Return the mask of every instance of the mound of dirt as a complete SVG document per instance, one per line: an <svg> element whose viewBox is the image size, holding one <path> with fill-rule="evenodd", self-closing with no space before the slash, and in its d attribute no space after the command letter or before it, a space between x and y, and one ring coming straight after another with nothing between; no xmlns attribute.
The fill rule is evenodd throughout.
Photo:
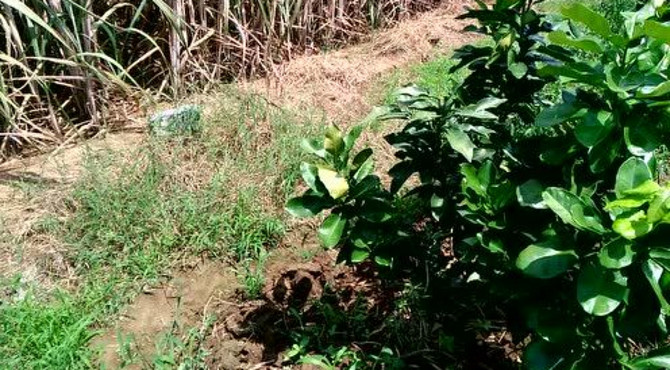
<svg viewBox="0 0 670 370"><path fill-rule="evenodd" d="M379 310L382 306L390 307L394 296L393 290L383 288L381 282L370 269L364 266L355 268L336 264L336 251L329 251L318 254L310 263L296 263L290 260L276 261L266 277L267 281L264 291L264 299L248 302L232 303L228 300L214 300L212 309L218 318L217 324L205 343L209 353L208 362L211 368L224 369L282 369L284 359L281 354L291 346L290 332L297 329L301 325L313 325L318 319L318 309L314 306L325 298L326 291L337 294L339 309L346 311L364 297L368 308Z"/></svg>

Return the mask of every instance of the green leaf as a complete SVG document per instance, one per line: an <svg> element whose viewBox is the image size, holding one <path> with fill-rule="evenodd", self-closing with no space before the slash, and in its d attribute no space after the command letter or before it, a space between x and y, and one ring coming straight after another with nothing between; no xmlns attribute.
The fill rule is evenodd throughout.
<svg viewBox="0 0 670 370"><path fill-rule="evenodd" d="M325 138L324 143L324 148L326 151L334 156L338 156L342 154L342 150L344 149L344 142L343 138L342 133L338 127L331 124L326 130Z"/></svg>
<svg viewBox="0 0 670 370"><path fill-rule="evenodd" d="M563 222L574 226L579 229L592 231L601 234L606 232L599 217L595 212L592 206L588 204L575 195L562 188L548 188L543 192L542 196L545 203Z"/></svg>
<svg viewBox="0 0 670 370"><path fill-rule="evenodd" d="M541 149L540 157L541 161L550 165L556 166L564 164L566 160L574 156L579 150L579 145L575 142L566 137L561 137L559 138L554 138L544 141Z"/></svg>
<svg viewBox="0 0 670 370"><path fill-rule="evenodd" d="M670 26L664 24L657 21L651 20L646 20L643 27L643 32L647 35L662 41L667 44L670 44Z"/></svg>
<svg viewBox="0 0 670 370"><path fill-rule="evenodd" d="M376 264L377 263L380 266L386 267L390 267L392 265L393 261L392 257L376 255L374 259Z"/></svg>
<svg viewBox="0 0 670 370"><path fill-rule="evenodd" d="M373 151L371 148L367 148L357 153L357 154L352 161L352 166L355 170L359 168L369 160L373 153Z"/></svg>
<svg viewBox="0 0 670 370"><path fill-rule="evenodd" d="M545 307L541 304L537 306L529 304L528 307L523 307L527 312L526 318L527 326L535 332L539 338L550 343L560 344L573 341L578 329L571 323L566 322L572 315L564 310L557 310L553 307Z"/></svg>
<svg viewBox="0 0 670 370"><path fill-rule="evenodd" d="M381 188L381 182L379 178L374 175L370 175L360 180L356 185L351 188L349 195L351 199L355 199L368 197L371 195L373 196L379 193L379 191Z"/></svg>
<svg viewBox="0 0 670 370"><path fill-rule="evenodd" d="M665 188L651 202L647 213L647 217L650 223L655 223L661 221L668 222L668 218L670 214L670 189Z"/></svg>
<svg viewBox="0 0 670 370"><path fill-rule="evenodd" d="M586 147L592 147L605 138L611 129L612 123L611 119L613 115L609 112L605 111L589 111L577 125L575 128L575 136L580 143Z"/></svg>
<svg viewBox="0 0 670 370"><path fill-rule="evenodd" d="M309 154L311 154L323 159L326 157L326 151L321 143L315 140L304 139L301 143L302 149Z"/></svg>
<svg viewBox="0 0 670 370"><path fill-rule="evenodd" d="M645 157L655 152L663 143L663 135L657 127L655 122L651 122L647 117L637 119L633 118L632 122L627 122L629 123L624 129L624 138L627 148L632 155L640 157Z"/></svg>
<svg viewBox="0 0 670 370"><path fill-rule="evenodd" d="M648 234L653 228L653 224L649 223L644 211L641 210L630 215L621 216L614 221L611 228L617 233L627 239L633 240Z"/></svg>
<svg viewBox="0 0 670 370"><path fill-rule="evenodd" d="M502 104L507 101L505 99L501 99L490 97L489 98L485 98L479 101L475 104L470 105L456 111L456 114L461 116L482 119L497 119L497 116L487 110L491 109L496 108Z"/></svg>
<svg viewBox="0 0 670 370"><path fill-rule="evenodd" d="M449 143L454 150L460 153L465 157L468 162L471 162L474 154L474 150L476 147L469 137L466 133L458 129L448 129L446 133L446 137Z"/></svg>
<svg viewBox="0 0 670 370"><path fill-rule="evenodd" d="M324 193L326 190L323 185L318 182L318 168L315 166L308 163L303 162L300 168L302 177L305 182L309 187L311 189L316 193L320 195Z"/></svg>
<svg viewBox="0 0 670 370"><path fill-rule="evenodd" d="M353 127L352 127L347 134L343 137L344 145L344 152L349 153L355 144L355 143L360 136L363 130L363 126L361 125L357 125Z"/></svg>
<svg viewBox="0 0 670 370"><path fill-rule="evenodd" d="M524 272L524 274L537 278L544 279L549 279L561 275L570 269L578 261L578 256L574 250L566 250L562 249L558 238L552 238L552 239L526 247L518 256L516 262L516 266Z"/></svg>
<svg viewBox="0 0 670 370"><path fill-rule="evenodd" d="M659 184L652 180L648 180L633 189L623 191L624 199L631 198L645 199L651 201L662 189Z"/></svg>
<svg viewBox="0 0 670 370"><path fill-rule="evenodd" d="M310 365L318 367L329 370L335 368L331 365L330 365L328 360L325 356L319 355L307 355L300 358L298 362L300 364Z"/></svg>
<svg viewBox="0 0 670 370"><path fill-rule="evenodd" d="M642 265L642 270L657 298L661 307L661 312L666 315L670 314L670 305L666 299L663 294L663 289L661 286L660 282L664 272L664 268L659 264L652 259L647 259Z"/></svg>
<svg viewBox="0 0 670 370"><path fill-rule="evenodd" d="M374 170L374 161L372 157L369 157L359 165L355 164L356 171L353 176L355 181L360 181L365 178L372 174ZM356 163L356 160L353 161Z"/></svg>
<svg viewBox="0 0 670 370"><path fill-rule="evenodd" d="M648 199L641 198L622 198L606 204L605 209L610 212L613 216L617 216L623 213L638 209L649 201Z"/></svg>
<svg viewBox="0 0 670 370"><path fill-rule="evenodd" d="M304 195L304 196L291 199L287 202L286 209L288 213L295 217L312 217L318 214L325 209L329 208L333 205L331 201L320 196L314 195Z"/></svg>
<svg viewBox="0 0 670 370"><path fill-rule="evenodd" d="M651 171L645 162L641 159L635 157L631 157L622 164L619 169L616 177L615 188L615 192L618 198L621 198L625 196L625 192L638 187L648 181L654 179Z"/></svg>
<svg viewBox="0 0 670 370"><path fill-rule="evenodd" d="M670 272L670 248L666 247L658 247L649 249L649 257L651 258L660 265L668 272Z"/></svg>
<svg viewBox="0 0 670 370"><path fill-rule="evenodd" d="M605 39L609 39L612 35L610 25L605 17L580 3L576 2L561 8L561 13L570 20L580 23L587 27L591 31Z"/></svg>
<svg viewBox="0 0 670 370"><path fill-rule="evenodd" d="M360 248L354 248L351 254L351 262L355 263L359 263L363 262L369 258L370 254L368 250Z"/></svg>
<svg viewBox="0 0 670 370"><path fill-rule="evenodd" d="M49 25L41 16L36 13L29 7L25 4L23 0L4 0L1 2L8 6L13 8L21 15L29 19L49 33L62 44L62 46L66 48L70 48L70 43L66 42L61 36L62 35Z"/></svg>
<svg viewBox="0 0 670 370"><path fill-rule="evenodd" d="M621 275L597 266L593 264L589 264L584 266L577 280L577 297L583 309L588 313L595 316L605 316L611 313L618 308L621 303L627 298L628 292L626 279Z"/></svg>
<svg viewBox="0 0 670 370"><path fill-rule="evenodd" d="M528 72L528 68L526 64L519 62L512 64L508 66L508 69L512 74L515 78L520 79L524 77L527 73Z"/></svg>
<svg viewBox="0 0 670 370"><path fill-rule="evenodd" d="M597 39L593 38L580 38L580 39L569 37L568 34L562 31L554 31L547 34L548 40L554 44L571 48L574 48L585 52L598 54L603 52L603 48Z"/></svg>
<svg viewBox="0 0 670 370"><path fill-rule="evenodd" d="M340 215L341 214L333 213L325 219L318 231L319 238L323 244L327 248L332 248L336 246L340 241L347 223L347 220Z"/></svg>
<svg viewBox="0 0 670 370"><path fill-rule="evenodd" d="M666 369L670 368L670 347L663 347L658 349L651 351L644 356L640 356L629 361L626 364L628 367L634 370Z"/></svg>
<svg viewBox="0 0 670 370"><path fill-rule="evenodd" d="M391 185L390 189L392 194L396 194L400 190L404 184L416 171L413 161L406 160L396 163L388 172L392 178Z"/></svg>
<svg viewBox="0 0 670 370"><path fill-rule="evenodd" d="M547 207L542 197L542 194L545 188L539 181L533 179L526 182L518 187L516 192L518 201L520 205L537 209L546 209Z"/></svg>
<svg viewBox="0 0 670 370"><path fill-rule="evenodd" d="M365 200L360 209L360 217L372 222L380 223L385 222L391 219L392 217L393 208L390 203L382 199L374 198Z"/></svg>
<svg viewBox="0 0 670 370"><path fill-rule="evenodd" d="M656 98L661 97L670 93L670 81L666 81L657 85L643 86L636 95L637 98Z"/></svg>
<svg viewBox="0 0 670 370"><path fill-rule="evenodd" d="M618 157L621 147L621 141L613 137L613 135L609 135L608 137L603 139L590 149L588 153L589 167L592 173L599 174L609 169Z"/></svg>
<svg viewBox="0 0 670 370"><path fill-rule="evenodd" d="M554 105L542 110L536 118L535 124L540 127L549 127L557 125L567 121L577 116L580 111L580 108L571 102L565 102L563 103Z"/></svg>
<svg viewBox="0 0 670 370"><path fill-rule="evenodd" d="M636 253L633 250L633 243L623 238L618 238L608 243L599 251L598 256L601 265L607 268L614 269L621 269L630 266L633 262Z"/></svg>

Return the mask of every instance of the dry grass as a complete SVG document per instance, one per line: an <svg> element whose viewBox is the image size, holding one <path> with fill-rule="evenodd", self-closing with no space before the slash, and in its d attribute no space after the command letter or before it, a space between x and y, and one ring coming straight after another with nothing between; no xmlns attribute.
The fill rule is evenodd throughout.
<svg viewBox="0 0 670 370"><path fill-rule="evenodd" d="M315 107L324 111L330 120L339 124L346 124L358 121L369 113L374 104L380 103L370 99L370 95L374 95L374 84L381 77L412 63L420 62L473 40L473 36L461 32L466 23L454 19L469 1L459 1L441 7L436 10L406 21L390 29L371 36L369 42L341 50L323 54L303 56L275 67L273 74L267 80L258 80L247 85L251 90L264 93L276 104L299 108L304 107Z"/></svg>
<svg viewBox="0 0 670 370"><path fill-rule="evenodd" d="M0 39L0 160L6 159L8 154L26 148L42 150L99 133L101 129L122 123L124 117L138 109L144 99L159 96L174 96L211 87L223 80L276 74L276 64L307 52L313 53L360 40L373 29L386 27L442 4L462 4L463 0L220 0L138 0L134 1L52 0L0 0L0 27L7 37Z"/></svg>

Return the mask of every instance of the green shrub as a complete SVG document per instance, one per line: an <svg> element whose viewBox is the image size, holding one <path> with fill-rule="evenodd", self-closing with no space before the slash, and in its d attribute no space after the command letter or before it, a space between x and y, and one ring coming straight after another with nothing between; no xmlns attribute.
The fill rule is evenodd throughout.
<svg viewBox="0 0 670 370"><path fill-rule="evenodd" d="M305 195L291 200L286 207L295 216L311 216L329 208L331 212L318 232L326 247L339 247L341 259L350 262L375 261L380 270L430 281L435 302L472 298L477 308L466 320L474 320L488 307L503 310L507 326L517 340L532 338L524 350L525 366L534 369L604 368L616 362L632 369L667 368L670 348L659 345L667 336L667 318L670 308L666 295L670 274L670 187L659 182L658 152L670 135L670 27L660 21L669 8L654 1L634 13L625 13L625 27L619 31L602 15L576 2L561 9L563 20L551 24L533 9L533 1L498 1L490 8L483 4L465 16L479 20L480 27L470 27L493 37L496 47L465 46L457 54L458 68L467 67L472 72L453 96L440 97L414 86L402 88L384 118L405 120L405 128L386 138L396 149L397 164L389 171L391 182L387 189L372 172L371 150L365 148L353 156L352 148L361 128L345 134L331 126L322 142L310 141L305 146L317 161L303 165L303 177L310 188ZM546 103L541 98L546 83L556 80L566 84L559 103ZM420 200L422 212L414 218L397 205L404 199ZM457 303L453 308L442 305L436 311L444 317L467 315ZM452 245L453 262L444 253L445 243Z"/></svg>

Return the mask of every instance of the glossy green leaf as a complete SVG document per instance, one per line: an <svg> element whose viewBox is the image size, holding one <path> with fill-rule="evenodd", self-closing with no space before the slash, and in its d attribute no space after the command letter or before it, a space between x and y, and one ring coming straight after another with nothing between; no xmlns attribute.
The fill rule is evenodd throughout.
<svg viewBox="0 0 670 370"><path fill-rule="evenodd" d="M369 250L364 249L360 248L354 248L354 249L351 254L351 262L355 263L359 263L363 262L369 258L370 254Z"/></svg>
<svg viewBox="0 0 670 370"><path fill-rule="evenodd" d="M582 4L577 2L575 2L562 8L561 13L566 17L571 20L582 24L596 34L608 40L612 35L611 29L609 23L605 17Z"/></svg>
<svg viewBox="0 0 670 370"><path fill-rule="evenodd" d="M363 165L368 162L371 157L372 157L373 151L371 148L367 148L356 154L356 155L353 159L351 164L354 169L358 169Z"/></svg>
<svg viewBox="0 0 670 370"><path fill-rule="evenodd" d="M512 74L515 78L520 79L524 77L528 72L528 68L526 64L518 62L512 64L508 66L508 69Z"/></svg>
<svg viewBox="0 0 670 370"><path fill-rule="evenodd" d="M331 248L336 246L340 241L347 223L347 220L339 214L333 213L325 219L318 231L318 235L323 245L327 248Z"/></svg>
<svg viewBox="0 0 670 370"><path fill-rule="evenodd" d="M608 243L599 251L598 256L601 265L607 268L614 269L621 269L630 266L633 262L636 254L633 249L633 243L626 239L622 238L618 238Z"/></svg>
<svg viewBox="0 0 670 370"><path fill-rule="evenodd" d="M662 41L670 45L670 26L653 20L648 20L644 22L643 32L647 35Z"/></svg>
<svg viewBox="0 0 670 370"><path fill-rule="evenodd" d="M641 120L634 121L629 125L624 128L624 139L628 150L632 155L640 157L645 157L654 153L662 144L662 132L655 127L656 122L651 122L647 119L639 119Z"/></svg>
<svg viewBox="0 0 670 370"><path fill-rule="evenodd" d="M662 222L666 222L670 221L670 189L666 188L661 190L651 202L647 213L647 217L650 223L654 223L662 221Z"/></svg>
<svg viewBox="0 0 670 370"><path fill-rule="evenodd" d="M536 118L535 123L537 126L544 127L549 127L557 125L570 120L578 115L581 108L570 102L566 102L558 104L543 109Z"/></svg>
<svg viewBox="0 0 670 370"><path fill-rule="evenodd" d="M599 217L595 212L591 205L588 204L575 195L561 188L547 188L542 195L545 204L564 222L572 225L582 230L587 230L602 234L606 232Z"/></svg>
<svg viewBox="0 0 670 370"><path fill-rule="evenodd" d="M545 188L539 181L533 179L526 182L518 187L516 192L518 201L522 206L529 207L537 209L546 209L547 207L543 199L542 194Z"/></svg>
<svg viewBox="0 0 670 370"><path fill-rule="evenodd" d="M666 299L663 293L663 289L660 284L660 282L664 272L664 268L658 263L652 259L647 259L642 265L642 270L657 298L661 307L661 312L666 315L670 314L670 304Z"/></svg>
<svg viewBox="0 0 670 370"><path fill-rule="evenodd" d="M594 53L598 54L603 52L603 48L598 40L594 38L572 38L566 33L562 31L554 31L547 34L548 40L554 44L566 47L573 48L586 52L590 53Z"/></svg>
<svg viewBox="0 0 670 370"><path fill-rule="evenodd" d="M476 147L467 134L461 130L457 129L448 129L446 133L446 137L449 143L454 150L460 153L465 157L468 162L472 161L474 150Z"/></svg>
<svg viewBox="0 0 670 370"><path fill-rule="evenodd" d="M352 150L356 142L360 136L363 130L363 125L356 125L350 129L348 133L343 137L344 146L344 150L347 154Z"/></svg>
<svg viewBox="0 0 670 370"><path fill-rule="evenodd" d="M627 367L634 370L645 370L666 369L670 368L670 347L663 347L658 349L651 351L647 354L633 359L626 363Z"/></svg>
<svg viewBox="0 0 670 370"><path fill-rule="evenodd" d="M376 255L374 259L376 264L380 266L387 267L391 267L393 260L391 257L386 256Z"/></svg>
<svg viewBox="0 0 670 370"><path fill-rule="evenodd" d="M588 313L595 316L605 316L611 313L618 308L621 303L627 298L628 292L626 279L620 275L593 264L588 264L583 267L577 281L577 298L583 309Z"/></svg>
<svg viewBox="0 0 670 370"><path fill-rule="evenodd" d="M661 97L670 93L670 81L666 81L657 85L645 86L640 89L636 97L641 98L656 98Z"/></svg>
<svg viewBox="0 0 670 370"><path fill-rule="evenodd" d="M356 182L360 181L371 175L374 171L374 161L372 157L368 157L366 160L359 165L355 167L356 169L355 173L354 173L353 177Z"/></svg>
<svg viewBox="0 0 670 370"><path fill-rule="evenodd" d="M391 219L392 215L393 209L390 203L385 200L376 198L372 198L370 199L366 199L361 207L359 215L363 218L370 221L378 223L385 222Z"/></svg>
<svg viewBox="0 0 670 370"><path fill-rule="evenodd" d="M617 197L624 197L626 191L633 189L654 178L647 164L641 159L632 156L621 165L617 173L615 186L615 190Z"/></svg>
<svg viewBox="0 0 670 370"><path fill-rule="evenodd" d="M645 198L650 200L661 192L662 188L658 183L652 180L648 180L634 188L622 192L626 198Z"/></svg>
<svg viewBox="0 0 670 370"><path fill-rule="evenodd" d="M377 194L381 188L381 183L380 178L374 175L370 175L364 178L351 188L349 195L351 199L367 198L365 197L373 196Z"/></svg>
<svg viewBox="0 0 670 370"><path fill-rule="evenodd" d="M392 178L391 185L390 189L392 194L396 194L402 187L405 183L417 170L412 161L401 161L394 165L388 172Z"/></svg>
<svg viewBox="0 0 670 370"><path fill-rule="evenodd" d="M617 233L627 239L633 240L648 234L653 229L653 225L648 220L644 211L641 210L630 215L621 216L613 222L612 229Z"/></svg>
<svg viewBox="0 0 670 370"><path fill-rule="evenodd" d="M319 183L318 178L318 169L316 166L306 163L302 163L300 168L302 177L305 182L313 191L319 195L326 191L322 184Z"/></svg>
<svg viewBox="0 0 670 370"><path fill-rule="evenodd" d="M649 257L655 261L659 265L664 268L666 272L670 272L670 248L666 247L657 247L649 249Z"/></svg>
<svg viewBox="0 0 670 370"><path fill-rule="evenodd" d="M323 211L323 210L332 206L332 202L320 196L314 195L305 195L305 196L294 198L287 202L286 209L288 213L295 217L312 217Z"/></svg>
<svg viewBox="0 0 670 370"><path fill-rule="evenodd" d="M505 99L502 99L490 97L491 98L485 98L479 101L475 104L469 105L456 111L456 115L457 114L461 116L482 119L486 119L490 120L497 119L497 116L488 110L498 107L506 101Z"/></svg>
<svg viewBox="0 0 670 370"><path fill-rule="evenodd" d="M612 125L611 119L613 115L609 112L605 111L589 111L575 127L575 135L578 141L583 145L590 148L594 146L606 137L610 130Z"/></svg>
<svg viewBox="0 0 670 370"><path fill-rule="evenodd" d="M549 279L561 275L570 269L578 261L578 256L574 250L562 250L559 240L555 238L539 243L533 244L527 247L521 252L516 260L516 266L524 272L524 274L541 279Z"/></svg>

